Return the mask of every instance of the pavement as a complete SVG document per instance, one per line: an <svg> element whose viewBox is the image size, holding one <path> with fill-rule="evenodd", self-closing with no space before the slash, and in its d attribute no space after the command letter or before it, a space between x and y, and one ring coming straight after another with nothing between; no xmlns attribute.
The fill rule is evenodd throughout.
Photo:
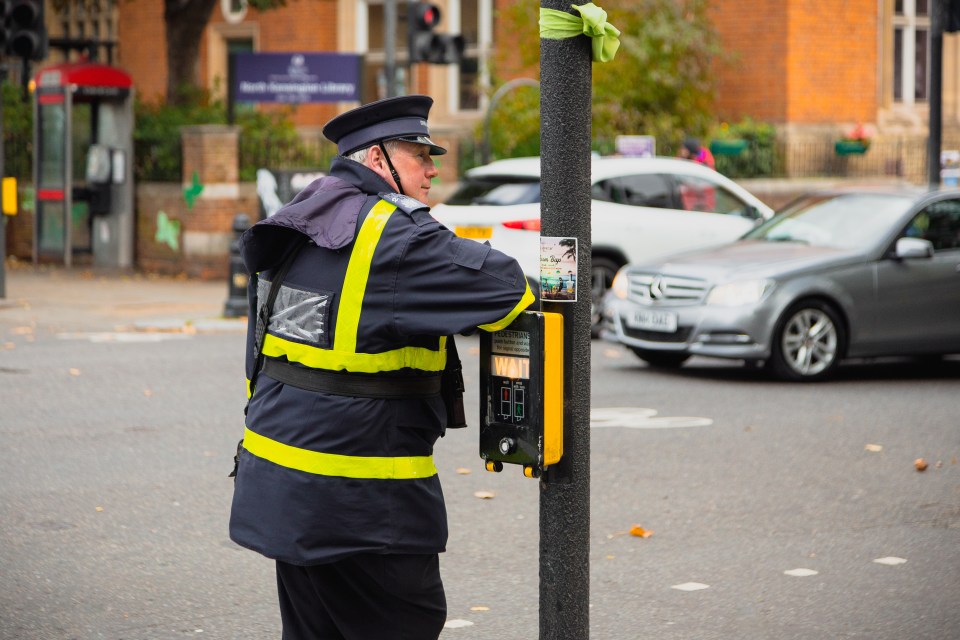
<svg viewBox="0 0 960 640"><path fill-rule="evenodd" d="M0 298L0 324L56 333L86 331L123 332L178 332L185 333L242 332L246 330L246 319L223 317L229 294L227 282L219 282L160 276L110 269L83 267L66 268L59 266L26 264L8 259L4 272L4 297Z"/></svg>

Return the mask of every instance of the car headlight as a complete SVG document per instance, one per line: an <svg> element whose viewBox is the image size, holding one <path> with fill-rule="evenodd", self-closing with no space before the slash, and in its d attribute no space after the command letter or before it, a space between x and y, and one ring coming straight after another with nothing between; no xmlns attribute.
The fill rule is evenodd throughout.
<svg viewBox="0 0 960 640"><path fill-rule="evenodd" d="M621 268L617 273L611 285L610 291L618 298L625 299L628 297L629 289L629 279L626 273L626 268Z"/></svg>
<svg viewBox="0 0 960 640"><path fill-rule="evenodd" d="M761 300L764 296L775 284L773 280L765 279L732 282L718 285L711 290L706 299L706 304L722 306L738 306L756 303Z"/></svg>

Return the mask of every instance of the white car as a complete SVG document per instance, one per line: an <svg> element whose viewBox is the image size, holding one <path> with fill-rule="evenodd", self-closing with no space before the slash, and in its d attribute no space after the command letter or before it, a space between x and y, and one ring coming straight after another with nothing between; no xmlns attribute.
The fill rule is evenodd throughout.
<svg viewBox="0 0 960 640"><path fill-rule="evenodd" d="M674 253L733 241L773 214L772 209L734 182L713 170L688 160L660 157L650 158L594 157L592 163L592 278L593 300L599 301L621 266L629 262L647 262ZM540 227L540 159L535 157L502 160L469 170L452 196L444 203L433 208L432 213L436 219L462 237L489 242L494 247L516 258L531 281L539 287Z"/></svg>

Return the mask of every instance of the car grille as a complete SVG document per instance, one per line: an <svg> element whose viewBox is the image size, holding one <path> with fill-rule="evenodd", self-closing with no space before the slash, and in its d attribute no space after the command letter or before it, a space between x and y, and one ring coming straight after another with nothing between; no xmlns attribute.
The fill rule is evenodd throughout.
<svg viewBox="0 0 960 640"><path fill-rule="evenodd" d="M636 329L625 327L623 329L625 335L631 338L653 342L678 343L687 342L693 328L680 326L676 332L670 333Z"/></svg>
<svg viewBox="0 0 960 640"><path fill-rule="evenodd" d="M698 279L662 275L655 273L631 273L628 278L629 288L629 299L647 304L661 302L669 302L673 304L694 304L699 302L703 299L707 286L705 281Z"/></svg>

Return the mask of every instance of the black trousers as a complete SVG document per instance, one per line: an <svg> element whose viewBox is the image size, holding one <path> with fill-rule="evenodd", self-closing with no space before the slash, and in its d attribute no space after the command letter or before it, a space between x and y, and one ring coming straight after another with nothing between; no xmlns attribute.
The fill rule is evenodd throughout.
<svg viewBox="0 0 960 640"><path fill-rule="evenodd" d="M440 575L438 555L394 555L360 554L333 563L309 566L300 566L277 561L278 590L284 640L437 640L446 618L446 599Z"/></svg>

